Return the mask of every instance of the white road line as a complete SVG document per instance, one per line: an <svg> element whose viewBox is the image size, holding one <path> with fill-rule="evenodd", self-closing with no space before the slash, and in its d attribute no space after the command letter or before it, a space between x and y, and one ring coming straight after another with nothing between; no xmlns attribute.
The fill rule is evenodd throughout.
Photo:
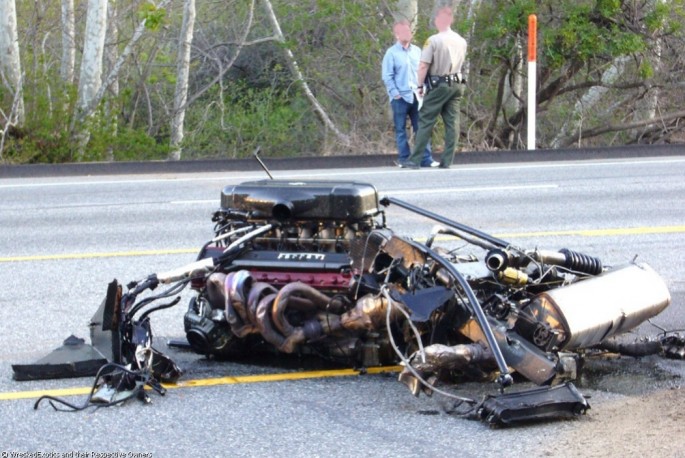
<svg viewBox="0 0 685 458"><path fill-rule="evenodd" d="M358 169L347 171L340 170L321 172L304 171L296 172L290 171L283 174L277 171L273 172L275 179L300 179L304 177L331 178L385 175L392 173L406 174L411 173L458 173L488 170L518 170L568 168L586 168L622 165L669 164L680 164L685 163L685 158L655 159L647 159L641 160L624 161L620 159L599 162L591 160L585 161L536 163L474 166L467 165L461 166L457 165L448 170L423 169L415 170L409 170L394 168L384 168L380 170L378 168ZM70 186L112 185L172 182L196 182L219 181L225 182L234 181L238 182L258 178L264 178L264 174L260 172L233 172L224 175L223 172L206 172L200 177L190 177L180 178L176 175L167 178L116 180L63 181L15 184L0 184L0 189L7 189Z"/></svg>
<svg viewBox="0 0 685 458"><path fill-rule="evenodd" d="M426 190L425 189L417 190L409 190L405 189L401 190L379 191L379 193L384 194L396 195L405 194L415 195L420 194L447 193L456 193L481 192L523 190L538 189L554 189L560 187L556 184L545 184L541 185L502 186L480 187L447 188L442 188Z"/></svg>
<svg viewBox="0 0 685 458"><path fill-rule="evenodd" d="M427 190L420 189L414 190L400 189L402 190L379 190L379 195L412 195L427 194L450 193L488 192L540 189L555 189L560 186L556 184L544 184L540 185L503 186L479 187L447 188L442 188ZM170 201L169 204L176 205L214 204L215 205L219 202L215 199L210 200L188 200Z"/></svg>
<svg viewBox="0 0 685 458"><path fill-rule="evenodd" d="M168 203L174 205L205 204L210 204L217 205L220 203L218 199L212 199L210 200L189 200L175 201L171 201Z"/></svg>

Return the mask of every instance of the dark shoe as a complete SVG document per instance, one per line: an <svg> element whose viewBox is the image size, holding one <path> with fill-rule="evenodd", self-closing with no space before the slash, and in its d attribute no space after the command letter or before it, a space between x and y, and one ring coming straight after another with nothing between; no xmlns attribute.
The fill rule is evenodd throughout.
<svg viewBox="0 0 685 458"><path fill-rule="evenodd" d="M413 169L418 169L420 168L419 165L409 161L405 161L407 162L400 163L399 166L400 168Z"/></svg>
<svg viewBox="0 0 685 458"><path fill-rule="evenodd" d="M440 163L439 166L439 168L444 169L448 169L452 166Z"/></svg>

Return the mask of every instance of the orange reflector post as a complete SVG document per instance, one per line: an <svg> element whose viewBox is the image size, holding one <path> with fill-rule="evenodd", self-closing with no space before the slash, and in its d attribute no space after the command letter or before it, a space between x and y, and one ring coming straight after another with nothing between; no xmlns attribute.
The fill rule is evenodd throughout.
<svg viewBox="0 0 685 458"><path fill-rule="evenodd" d="M528 92L527 115L527 150L536 150L536 60L537 38L537 18L535 14L531 14L528 18L529 33L528 34Z"/></svg>
<svg viewBox="0 0 685 458"><path fill-rule="evenodd" d="M537 38L537 17L534 13L528 16L528 62L536 62Z"/></svg>

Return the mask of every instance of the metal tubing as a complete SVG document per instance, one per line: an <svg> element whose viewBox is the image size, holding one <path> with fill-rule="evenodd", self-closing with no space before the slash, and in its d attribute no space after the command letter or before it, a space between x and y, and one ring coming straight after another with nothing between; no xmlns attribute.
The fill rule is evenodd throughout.
<svg viewBox="0 0 685 458"><path fill-rule="evenodd" d="M511 376L507 365L493 331L481 306L469 284L453 265L429 248L425 247L425 252L448 271L463 289L469 302L472 306L472 311L485 337L494 357L500 372L500 376L498 382L502 388L512 384L513 380Z"/></svg>
<svg viewBox="0 0 685 458"><path fill-rule="evenodd" d="M382 205L387 206L392 203L408 210L426 217L433 220L475 236L501 248L505 248L510 245L508 242L485 233L478 230L446 218L403 201L392 197L384 197L380 202Z"/></svg>
<svg viewBox="0 0 685 458"><path fill-rule="evenodd" d="M454 265L435 252L431 248L417 242L411 240L403 239L403 241L422 253L425 257L430 257L439 264L457 281L464 291L471 306L473 314L482 331L491 350L497 364L500 374L498 381L502 389L507 386L512 384L513 380L507 365L492 329L479 302L469 284L460 272L455 269ZM500 241L497 243L506 243Z"/></svg>
<svg viewBox="0 0 685 458"><path fill-rule="evenodd" d="M261 146L256 146L258 147L254 150L253 155L263 169L272 181L274 179L272 175L264 163L259 156L259 155L261 151Z"/></svg>
<svg viewBox="0 0 685 458"><path fill-rule="evenodd" d="M267 232L274 228L274 224L266 224L266 225L259 227L238 239L225 248L223 253L226 255L230 253L232 250L237 248L244 243L250 240L255 238L263 233Z"/></svg>

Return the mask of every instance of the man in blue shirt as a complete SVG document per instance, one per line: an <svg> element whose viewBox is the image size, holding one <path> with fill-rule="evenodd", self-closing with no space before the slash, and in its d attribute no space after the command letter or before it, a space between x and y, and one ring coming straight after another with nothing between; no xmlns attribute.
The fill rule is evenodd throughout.
<svg viewBox="0 0 685 458"><path fill-rule="evenodd" d="M415 136L418 128L418 101L415 95L415 91L419 86L417 79L417 73L422 49L410 43L413 37L409 20L400 20L394 24L393 29L397 42L386 51L382 64L382 78L387 90L392 108L396 142L398 150L398 166L404 167L409 158L411 153L407 137L406 120L408 116ZM421 163L421 167L436 167L440 164L432 159L430 144L425 149Z"/></svg>

